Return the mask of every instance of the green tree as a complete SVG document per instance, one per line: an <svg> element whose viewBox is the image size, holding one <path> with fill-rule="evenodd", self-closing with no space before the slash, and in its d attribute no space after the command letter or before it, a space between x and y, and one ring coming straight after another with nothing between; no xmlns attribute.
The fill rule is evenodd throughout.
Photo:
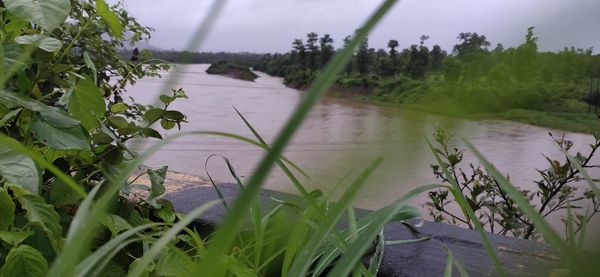
<svg viewBox="0 0 600 277"><path fill-rule="evenodd" d="M393 39L388 41L387 47L390 48L389 53L389 55L391 59L395 59L397 55L398 52L395 50L399 45L398 41Z"/></svg>
<svg viewBox="0 0 600 277"><path fill-rule="evenodd" d="M369 51L368 38L365 38L360 44L356 54L356 65L359 72L359 73L363 75L368 73L369 71L371 61Z"/></svg>
<svg viewBox="0 0 600 277"><path fill-rule="evenodd" d="M292 56L295 56L294 63L300 67L302 71L303 76L304 75L307 67L307 56L306 49L302 40L300 39L295 39L292 44L293 46Z"/></svg>
<svg viewBox="0 0 600 277"><path fill-rule="evenodd" d="M333 38L331 38L329 34L325 34L324 36L320 38L319 43L320 41L320 66L322 67L326 65L334 54L334 50L333 45L334 41Z"/></svg>
<svg viewBox="0 0 600 277"><path fill-rule="evenodd" d="M354 71L354 67L355 59L353 59L349 61L345 69L345 72L349 74L353 72ZM346 47L350 41L351 40L351 36L349 35L343 39L344 47Z"/></svg>
<svg viewBox="0 0 600 277"><path fill-rule="evenodd" d="M453 49L453 53L459 57L466 58L474 54L480 53L484 53L488 51L487 48L491 45L484 35L479 35L476 33L472 33L468 32L466 33L460 33L457 38L459 40L459 44L456 44Z"/></svg>
<svg viewBox="0 0 600 277"><path fill-rule="evenodd" d="M438 45L434 45L429 53L431 58L431 70L436 71L440 70L442 68L444 59L447 55L447 53L441 49L442 48Z"/></svg>
<svg viewBox="0 0 600 277"><path fill-rule="evenodd" d="M316 71L319 65L319 63L318 59L320 55L319 46L317 42L319 41L318 34L313 32L311 32L307 34L307 39L305 47L308 52L307 55L307 61L308 67L311 71Z"/></svg>

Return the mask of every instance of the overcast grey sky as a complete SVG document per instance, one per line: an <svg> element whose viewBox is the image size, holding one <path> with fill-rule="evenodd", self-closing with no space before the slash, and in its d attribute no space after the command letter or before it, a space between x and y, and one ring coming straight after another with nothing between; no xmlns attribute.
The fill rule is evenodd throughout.
<svg viewBox="0 0 600 277"><path fill-rule="evenodd" d="M397 3L370 36L370 46L376 48L385 47L389 39L399 40L402 49L416 43L422 34L430 35L427 45L440 44L444 50L450 50L455 43L457 34L461 32L475 32L486 35L493 45L501 41L506 48L522 43L528 26L535 26L541 50L559 51L565 46L584 48L594 47L596 54L600 49L600 0L405 0ZM313 31L321 35L327 33L331 34L339 48L344 37L354 31L377 6L382 1L366 0L229 0L217 21L201 51L288 52L293 38L304 38L307 33ZM156 29L150 44L165 49L182 49L193 31L205 15L212 0L120 0L141 23Z"/></svg>

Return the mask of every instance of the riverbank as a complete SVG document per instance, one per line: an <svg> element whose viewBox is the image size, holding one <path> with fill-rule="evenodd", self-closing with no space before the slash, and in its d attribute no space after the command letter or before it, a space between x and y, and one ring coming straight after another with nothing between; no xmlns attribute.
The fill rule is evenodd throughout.
<svg viewBox="0 0 600 277"><path fill-rule="evenodd" d="M340 98L376 105L401 108L455 117L473 119L493 119L513 121L532 125L542 127L587 134L600 134L600 120L598 116L593 113L578 113L556 112L542 111L519 109L515 109L499 113L472 113L474 114L453 112L449 109L439 108L435 105L409 104L401 104L386 100L372 94L372 91L366 88L351 88L334 85L327 91L327 96L331 97ZM301 87L300 90L304 90L308 87Z"/></svg>

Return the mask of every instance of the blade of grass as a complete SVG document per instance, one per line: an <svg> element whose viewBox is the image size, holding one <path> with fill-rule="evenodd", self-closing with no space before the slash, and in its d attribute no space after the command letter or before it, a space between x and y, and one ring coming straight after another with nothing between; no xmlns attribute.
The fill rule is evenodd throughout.
<svg viewBox="0 0 600 277"><path fill-rule="evenodd" d="M255 237L255 264L258 264L261 256L262 247L263 247L262 243L264 238L264 228L262 225L262 213L261 202L258 196L252 201L250 209L251 218L254 225ZM207 167L208 162L211 157L217 156L222 158L225 162L227 166L230 173L236 182L239 188L243 189L244 187L239 177L231 163L229 159L221 155L214 154L206 158L205 164L205 170L208 176L211 183L217 192L224 206L228 211L228 207L224 198L220 190L215 183L209 173Z"/></svg>
<svg viewBox="0 0 600 277"><path fill-rule="evenodd" d="M317 212L319 212L320 216L324 218L325 213L316 202L314 198L307 191L304 187L295 176L288 168L283 161L289 164L306 177L310 179L308 175L292 162L288 160L283 157L279 158L276 162L282 170L288 177L292 182L303 197L303 199L308 200L310 206L314 207ZM267 149L269 149L269 147L260 135L244 116L234 107L233 107L243 121L250 130L263 146ZM337 229L332 230L335 237L333 243L340 249L344 251L347 249L347 246L341 235ZM334 187L334 189L338 187L349 174L349 171ZM366 268L361 264L359 266L361 271L364 273L368 273ZM289 258L288 253L290 252L286 252L286 258ZM289 268L285 267L285 271Z"/></svg>
<svg viewBox="0 0 600 277"><path fill-rule="evenodd" d="M335 205L333 209L321 223L317 229L313 231L309 240L305 245L300 253L290 267L289 274L293 276L305 276L321 243L323 242L345 211L351 204L359 190L364 185L365 181L371 174L381 163L382 159L376 159L373 163L360 174L358 178L354 181Z"/></svg>
<svg viewBox="0 0 600 277"><path fill-rule="evenodd" d="M388 246L405 244L418 242L425 241L431 239L431 237L426 236L421 238L413 239L399 240L395 240L385 241L385 245Z"/></svg>
<svg viewBox="0 0 600 277"><path fill-rule="evenodd" d="M588 173L581 165L579 161L578 161L573 157L566 151L564 149L560 148L563 153L567 158L570 161L571 165L575 167L580 173L584 178L594 193L595 197L599 199L600 199L600 189L593 180Z"/></svg>
<svg viewBox="0 0 600 277"><path fill-rule="evenodd" d="M454 258L452 253L450 249L448 247L444 246L444 247L447 252L448 257L446 265L445 270L444 276L452 276L452 272L453 266L455 266L459 273L461 277L467 277L469 276L463 266L458 260Z"/></svg>
<svg viewBox="0 0 600 277"><path fill-rule="evenodd" d="M570 260L570 257L564 253L564 243L560 236L531 205L521 192L512 185L480 152L468 141L464 140L467 146L474 154L492 176L516 204L519 209L532 221L538 230L543 236L546 242L550 244L555 249L559 251L566 260Z"/></svg>
<svg viewBox="0 0 600 277"><path fill-rule="evenodd" d="M174 237L178 235L180 231L188 225L195 219L200 215L216 205L219 202L215 200L216 201L211 201L204 204L191 211L187 215L174 225L162 236L157 241L153 243L152 247L147 251L144 254L138 261L137 266L133 270L129 272L127 276L135 277L139 276L143 273L146 268L156 257L168 244Z"/></svg>
<svg viewBox="0 0 600 277"><path fill-rule="evenodd" d="M354 50L366 37L368 33L374 27L393 5L397 1L393 0L386 0L358 31L356 35L341 52L337 53L331 61L313 83L302 101L297 107L280 132L275 140L271 149L257 167L247 183L246 187L240 195L232 208L219 227L217 231L214 239L208 247L208 254L206 258L201 261L201 269L206 270L203 274L210 276L214 276L219 269L214 266L228 250L243 220L243 214L249 207L254 196L258 194L260 188L273 165L314 104L321 98L325 91L335 80L339 74L353 55Z"/></svg>
<svg viewBox="0 0 600 277"><path fill-rule="evenodd" d="M217 186L217 185L208 171L208 162L212 157L217 156L218 156L224 159L225 159L226 164L228 162L227 158L224 157L218 154L213 154L209 156L204 161L204 171L208 177L208 179L215 190L221 201L221 203L225 209L225 210L229 210L229 204L228 206L226 199L225 201L225 197L221 191Z"/></svg>
<svg viewBox="0 0 600 277"><path fill-rule="evenodd" d="M495 269L499 276L504 276L506 275L493 246L486 233L471 207L468 203L458 184L453 175L449 172L447 167L443 163L438 153L427 138L427 142L438 164L443 171L444 174L451 184L451 191L457 202L467 217L467 222L471 221L475 227L476 230L479 234L486 250L491 259Z"/></svg>
<svg viewBox="0 0 600 277"><path fill-rule="evenodd" d="M435 185L427 185L413 189L390 205L373 213L374 218L372 219L371 223L350 247L343 257L335 263L336 264L329 274L329 276L347 276L352 271L353 267L361 258L372 243L373 240L384 226L387 223L396 216L398 212L407 204L407 202L419 194L433 189L446 186L433 184Z"/></svg>
<svg viewBox="0 0 600 277"><path fill-rule="evenodd" d="M95 268L102 269L102 268L98 266L103 260L107 262L113 257L109 254L117 254L112 250L119 247L123 247L127 244L124 243L128 238L145 229L156 227L163 225L159 223L152 223L139 226L128 230L120 234L109 241L103 245L97 250L93 253L86 257L87 258L77 265L74 276L81 276L79 277L89 276L91 270Z"/></svg>
<svg viewBox="0 0 600 277"><path fill-rule="evenodd" d="M382 228L378 236L377 237L377 241L374 253L372 255L369 261L369 264L368 271L376 277L378 273L384 256L385 241L384 240L384 228Z"/></svg>
<svg viewBox="0 0 600 277"><path fill-rule="evenodd" d="M453 257L451 253L448 248L446 248L447 252L447 258L444 271L444 277L452 277L453 265Z"/></svg>
<svg viewBox="0 0 600 277"><path fill-rule="evenodd" d="M306 189L302 185L296 177L282 161L278 159L276 162L282 170L292 182L292 183L304 198L311 200L313 198L308 197L308 193ZM269 146L255 129L243 115L234 107L233 107L236 112L244 122L245 124L257 139L265 148L270 150ZM300 168L290 161L285 161L306 177L310 179L310 177L303 171Z"/></svg>

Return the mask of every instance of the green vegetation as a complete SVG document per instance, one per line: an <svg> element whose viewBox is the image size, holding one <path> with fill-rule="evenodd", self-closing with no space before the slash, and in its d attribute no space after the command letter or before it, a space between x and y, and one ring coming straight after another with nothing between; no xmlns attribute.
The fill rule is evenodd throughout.
<svg viewBox="0 0 600 277"><path fill-rule="evenodd" d="M438 129L435 134L436 147L435 152L439 153L441 162L447 165L448 171L456 181L460 189L465 196L466 201L489 232L512 236L527 239L531 239L541 235L536 232L536 225L521 211L495 178L482 167L471 164L467 167L462 166L464 150L460 150L455 146L449 144L451 137L445 133L442 129ZM582 169L588 170L595 167L592 160L600 145L599 138L591 145L588 153L576 153L576 165L569 160L569 152L573 146L572 142L563 138L555 138L550 134L558 146L565 154L564 160L555 160L548 158L549 168L538 171L540 178L536 183L538 189L533 191L525 190L519 190L531 203L535 203L537 207L537 213L544 217L567 210L574 216L572 223L575 227L572 234L576 234L584 229L584 225L600 212L600 203L597 199L592 189L585 189L580 193L577 182L584 179ZM429 193L430 202L426 204L434 221L471 226L464 215L453 212L455 200L449 197L448 190L442 189ZM451 184L452 180L448 179L439 165L432 165L433 172L437 179L444 183Z"/></svg>
<svg viewBox="0 0 600 277"><path fill-rule="evenodd" d="M460 33L451 54L435 45L430 49L426 44L429 36L422 36L419 43L398 52L398 41L390 40L387 46L389 50L369 48L368 39L364 40L353 55L353 60L339 76L332 92L333 96L349 97L376 103L393 104L444 114L473 117L485 116L520 121L543 126L590 133L598 131L600 126L589 114L589 107L598 105L596 94L590 95L590 82L593 77L600 78L600 55L594 55L591 49L566 48L559 52L539 52L533 28L529 28L522 44L515 48L506 49L500 44L491 49L486 37L475 33ZM273 75L283 77L288 86L302 89L311 83L333 51L331 37L325 34L317 48L315 41L317 34L309 32L305 44L299 38L293 42L293 49L285 54L266 55L254 69Z"/></svg>
<svg viewBox="0 0 600 277"><path fill-rule="evenodd" d="M244 80L249 81L253 81L259 77L246 66L239 65L234 63L228 63L223 61L218 63L212 63L206 71L209 74L214 74L227 76L236 79Z"/></svg>
<svg viewBox="0 0 600 277"><path fill-rule="evenodd" d="M377 237L386 223L419 217L419 211L406 204L411 198L426 191L445 187L457 198L467 220L477 228L500 276L505 273L474 211L437 151L433 152L446 179L452 185L430 185L417 188L386 207L357 219L350 204L380 162L378 158L349 182L339 181L348 185L340 199L333 203L320 191L308 192L296 178L293 163L281 157L281 153L310 110L353 57L353 50L363 44L368 33L396 1L386 0L348 42L345 49L337 53L315 78L306 95L272 144L267 144L244 117L240 115L256 139L212 131L178 133L164 138L152 126L159 121L162 129L171 129L186 122L185 115L169 108L172 102L187 97L182 89L162 90L156 105L141 105L125 98L126 87L146 76L154 76L169 65L153 63L144 52L134 51L129 59L118 55L121 45L145 39L151 30L138 24L119 4L110 6L102 0L69 1L65 0L4 0L0 5L2 44L0 59L0 243L0 276L308 276L377 275L381 259L373 259L366 265L360 260L375 241L375 258L382 254L384 241ZM203 203L187 215L174 213L171 203L162 199L166 167L147 170L151 186L140 186L129 180L136 168L160 148L177 138L194 135L218 136L253 144L267 153L246 183L240 183L242 191L215 232L208 234L187 227L196 218L218 202ZM565 273L576 275L589 274L598 270L598 253L583 250L581 235L576 240L571 230L566 241L560 238L517 190L472 147L486 169L550 245L560 254ZM302 203L283 203L271 211L263 211L256 196L274 164L280 167L302 196ZM136 153L124 144L132 138L151 138L162 139L144 152ZM586 173L578 156L567 158L584 177L594 193L593 197L600 195L595 183ZM451 276L453 266L463 274L464 270L449 251L446 276ZM190 44L199 44L204 30L211 27L210 16ZM218 14L224 1L216 1L208 15ZM338 222L346 214L349 228L340 228ZM316 69L317 59L313 56L311 66ZM143 195L135 194L135 190L146 191Z"/></svg>

